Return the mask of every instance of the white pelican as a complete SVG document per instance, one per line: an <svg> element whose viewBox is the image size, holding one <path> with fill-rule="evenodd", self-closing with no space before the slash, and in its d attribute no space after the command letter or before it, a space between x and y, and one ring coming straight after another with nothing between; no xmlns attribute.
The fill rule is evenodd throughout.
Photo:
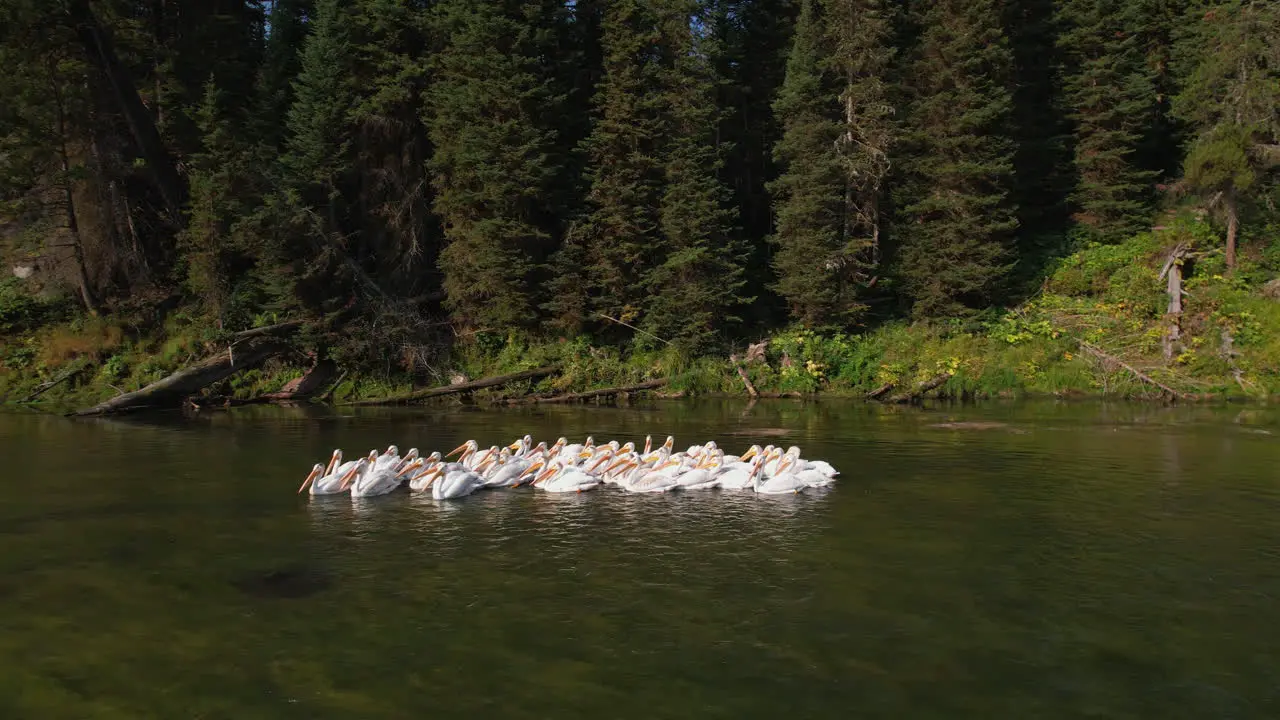
<svg viewBox="0 0 1280 720"><path fill-rule="evenodd" d="M319 464L314 465L312 471L298 490L299 494L310 486L310 495L325 495L336 494L346 491L349 483L353 480L359 461L358 461L344 474L334 473L325 474L326 468Z"/></svg>
<svg viewBox="0 0 1280 720"><path fill-rule="evenodd" d="M433 498L438 500L460 498L471 494L484 486L484 479L477 473L466 470L446 472L442 468L437 471L434 479L429 481Z"/></svg>
<svg viewBox="0 0 1280 720"><path fill-rule="evenodd" d="M810 486L805 480L792 471L793 457L788 453L781 457L772 476L762 483L758 475L753 479L753 489L760 494L780 494L797 493Z"/></svg>
<svg viewBox="0 0 1280 720"><path fill-rule="evenodd" d="M366 464L357 475L355 481L351 486L351 498L380 496L387 494L400 487L408 470L398 470L394 467L386 466L380 469L373 464Z"/></svg>
<svg viewBox="0 0 1280 720"><path fill-rule="evenodd" d="M662 471L666 467L666 463L656 468L648 467L632 460L628 465L630 469L619 478L619 485L625 490L632 492L665 492L677 487L676 481L672 474Z"/></svg>
<svg viewBox="0 0 1280 720"><path fill-rule="evenodd" d="M760 471L765 459L765 455L758 455L753 463L748 464L743 462L729 463L723 466L720 472L715 476L721 488L728 490L742 490L754 487L754 479Z"/></svg>
<svg viewBox="0 0 1280 720"><path fill-rule="evenodd" d="M557 460L552 460L531 484L535 487L553 493L581 492L597 488L601 483L600 478L572 465L566 465Z"/></svg>

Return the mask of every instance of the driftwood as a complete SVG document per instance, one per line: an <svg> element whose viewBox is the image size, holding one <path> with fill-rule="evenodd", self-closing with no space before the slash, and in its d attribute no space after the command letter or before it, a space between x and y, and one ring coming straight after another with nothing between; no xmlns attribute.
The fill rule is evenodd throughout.
<svg viewBox="0 0 1280 720"><path fill-rule="evenodd" d="M895 403L908 403L920 399L922 396L946 383L950 379L951 375L946 373L941 373L928 380L921 383L913 390L889 398L888 402Z"/></svg>
<svg viewBox="0 0 1280 720"><path fill-rule="evenodd" d="M1103 351L1090 343L1081 341L1080 348L1086 352L1102 361L1112 363L1123 368L1139 380L1160 389L1175 399L1182 399L1185 395L1143 373L1122 360Z"/></svg>
<svg viewBox="0 0 1280 720"><path fill-rule="evenodd" d="M319 402L327 402L331 401L336 391L348 375L348 371L344 370L338 378L329 388L325 393L318 398Z"/></svg>
<svg viewBox="0 0 1280 720"><path fill-rule="evenodd" d="M649 390L663 387L669 383L669 379L664 378L626 386L613 387L549 397L529 398L529 402L542 403L555 403L572 402L606 396Z"/></svg>
<svg viewBox="0 0 1280 720"><path fill-rule="evenodd" d="M895 383L891 382L887 382L874 390L866 394L865 398L869 400L876 400L882 397L894 389Z"/></svg>
<svg viewBox="0 0 1280 720"><path fill-rule="evenodd" d="M730 355L730 361L734 366L746 389L749 396L753 398L758 397L758 392L750 380L745 370L740 363L736 355Z"/></svg>
<svg viewBox="0 0 1280 720"><path fill-rule="evenodd" d="M348 406L371 406L405 404L422 400L497 386L521 380L543 377L555 373L559 366L545 367L481 379L469 382L420 390L396 396L347 402L342 404Z"/></svg>
<svg viewBox="0 0 1280 720"><path fill-rule="evenodd" d="M35 391L30 394L17 402L21 403L26 403L34 401L38 397L54 387L68 380L79 372L84 369L82 365L77 364L52 381L44 383L37 387Z"/></svg>
<svg viewBox="0 0 1280 720"><path fill-rule="evenodd" d="M71 414L75 416L87 416L111 414L176 402L230 376L238 371L252 367L286 350L288 345L274 338L254 338L243 343L238 347L233 360L229 353L220 353L134 392L124 394L89 408L79 410Z"/></svg>

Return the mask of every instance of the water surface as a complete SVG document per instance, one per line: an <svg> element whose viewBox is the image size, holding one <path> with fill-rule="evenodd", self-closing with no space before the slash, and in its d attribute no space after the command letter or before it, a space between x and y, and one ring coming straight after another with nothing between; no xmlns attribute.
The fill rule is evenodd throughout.
<svg viewBox="0 0 1280 720"><path fill-rule="evenodd" d="M0 491L0 717L9 718L744 718L1081 718L1274 718L1280 713L1280 417L1269 409L1049 403L905 409L843 404L680 402L621 408L378 410L248 408L222 413L82 421L35 415L0 415ZM530 490L494 491L443 504L404 493L362 501L294 495L308 468L338 445L351 454L388 444L446 450L469 438L504 444L527 431L540 438L636 439L674 434L681 446L713 438L732 450L756 442L794 443L845 471L834 490L782 497L720 492L633 496L610 490L563 497Z"/></svg>

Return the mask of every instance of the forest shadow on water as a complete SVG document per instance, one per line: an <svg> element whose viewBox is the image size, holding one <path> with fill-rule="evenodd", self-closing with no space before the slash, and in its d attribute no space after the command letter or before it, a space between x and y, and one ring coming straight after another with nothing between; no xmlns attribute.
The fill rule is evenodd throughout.
<svg viewBox="0 0 1280 720"><path fill-rule="evenodd" d="M672 718L861 717L1266 718L1280 711L1273 669L1280 660L1279 551L1280 413L1270 408L1043 402L896 409L850 403L701 401L610 408L544 407L499 410L270 408L81 421L38 415L0 415L0 452L7 460L0 530L0 713L5 718L335 717ZM732 450L757 442L802 446L806 457L827 459L844 473L833 489L784 497L725 492L630 495L614 490L561 496L529 490L487 491L453 502L402 493L362 500L294 494L308 467L339 446L349 455L388 445L446 451L470 437L487 446L529 433L539 439L676 437L678 447L711 439Z"/></svg>

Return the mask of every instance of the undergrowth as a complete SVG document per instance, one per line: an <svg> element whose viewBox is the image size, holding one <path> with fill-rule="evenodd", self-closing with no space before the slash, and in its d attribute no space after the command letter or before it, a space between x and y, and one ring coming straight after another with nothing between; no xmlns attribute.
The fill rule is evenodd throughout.
<svg viewBox="0 0 1280 720"><path fill-rule="evenodd" d="M768 336L764 355L740 366L760 393L860 396L888 385L897 393L945 376L941 391L952 396L1155 394L1133 369L1187 394L1263 397L1280 393L1280 303L1260 290L1280 273L1280 244L1263 237L1242 245L1241 262L1233 274L1225 270L1219 237L1204 223L1184 216L1163 229L1141 234L1120 245L1088 244L1047 270L1039 293L1017 307L948 321L888 323L862 333L820 333L800 326ZM126 317L74 317L67 302L26 297L15 280L0 281L0 396L13 401L72 370L77 378L47 395L51 403L84 404L139 388L225 347L228 335L180 309L167 314L160 327L144 332ZM416 386L440 384L554 366L554 374L493 389L491 395L557 394L668 379L664 394L743 394L744 384L728 357L687 357L669 346L650 342L643 347L599 346L588 337L536 339L520 334L480 333L420 363L421 353L386 354L358 365L334 356L350 372L333 393L338 401L406 393ZM302 354L240 373L209 392L244 399L275 390L302 372ZM1191 250L1182 267L1185 293L1180 342L1164 357L1168 296L1160 273L1171 249L1183 243Z"/></svg>

